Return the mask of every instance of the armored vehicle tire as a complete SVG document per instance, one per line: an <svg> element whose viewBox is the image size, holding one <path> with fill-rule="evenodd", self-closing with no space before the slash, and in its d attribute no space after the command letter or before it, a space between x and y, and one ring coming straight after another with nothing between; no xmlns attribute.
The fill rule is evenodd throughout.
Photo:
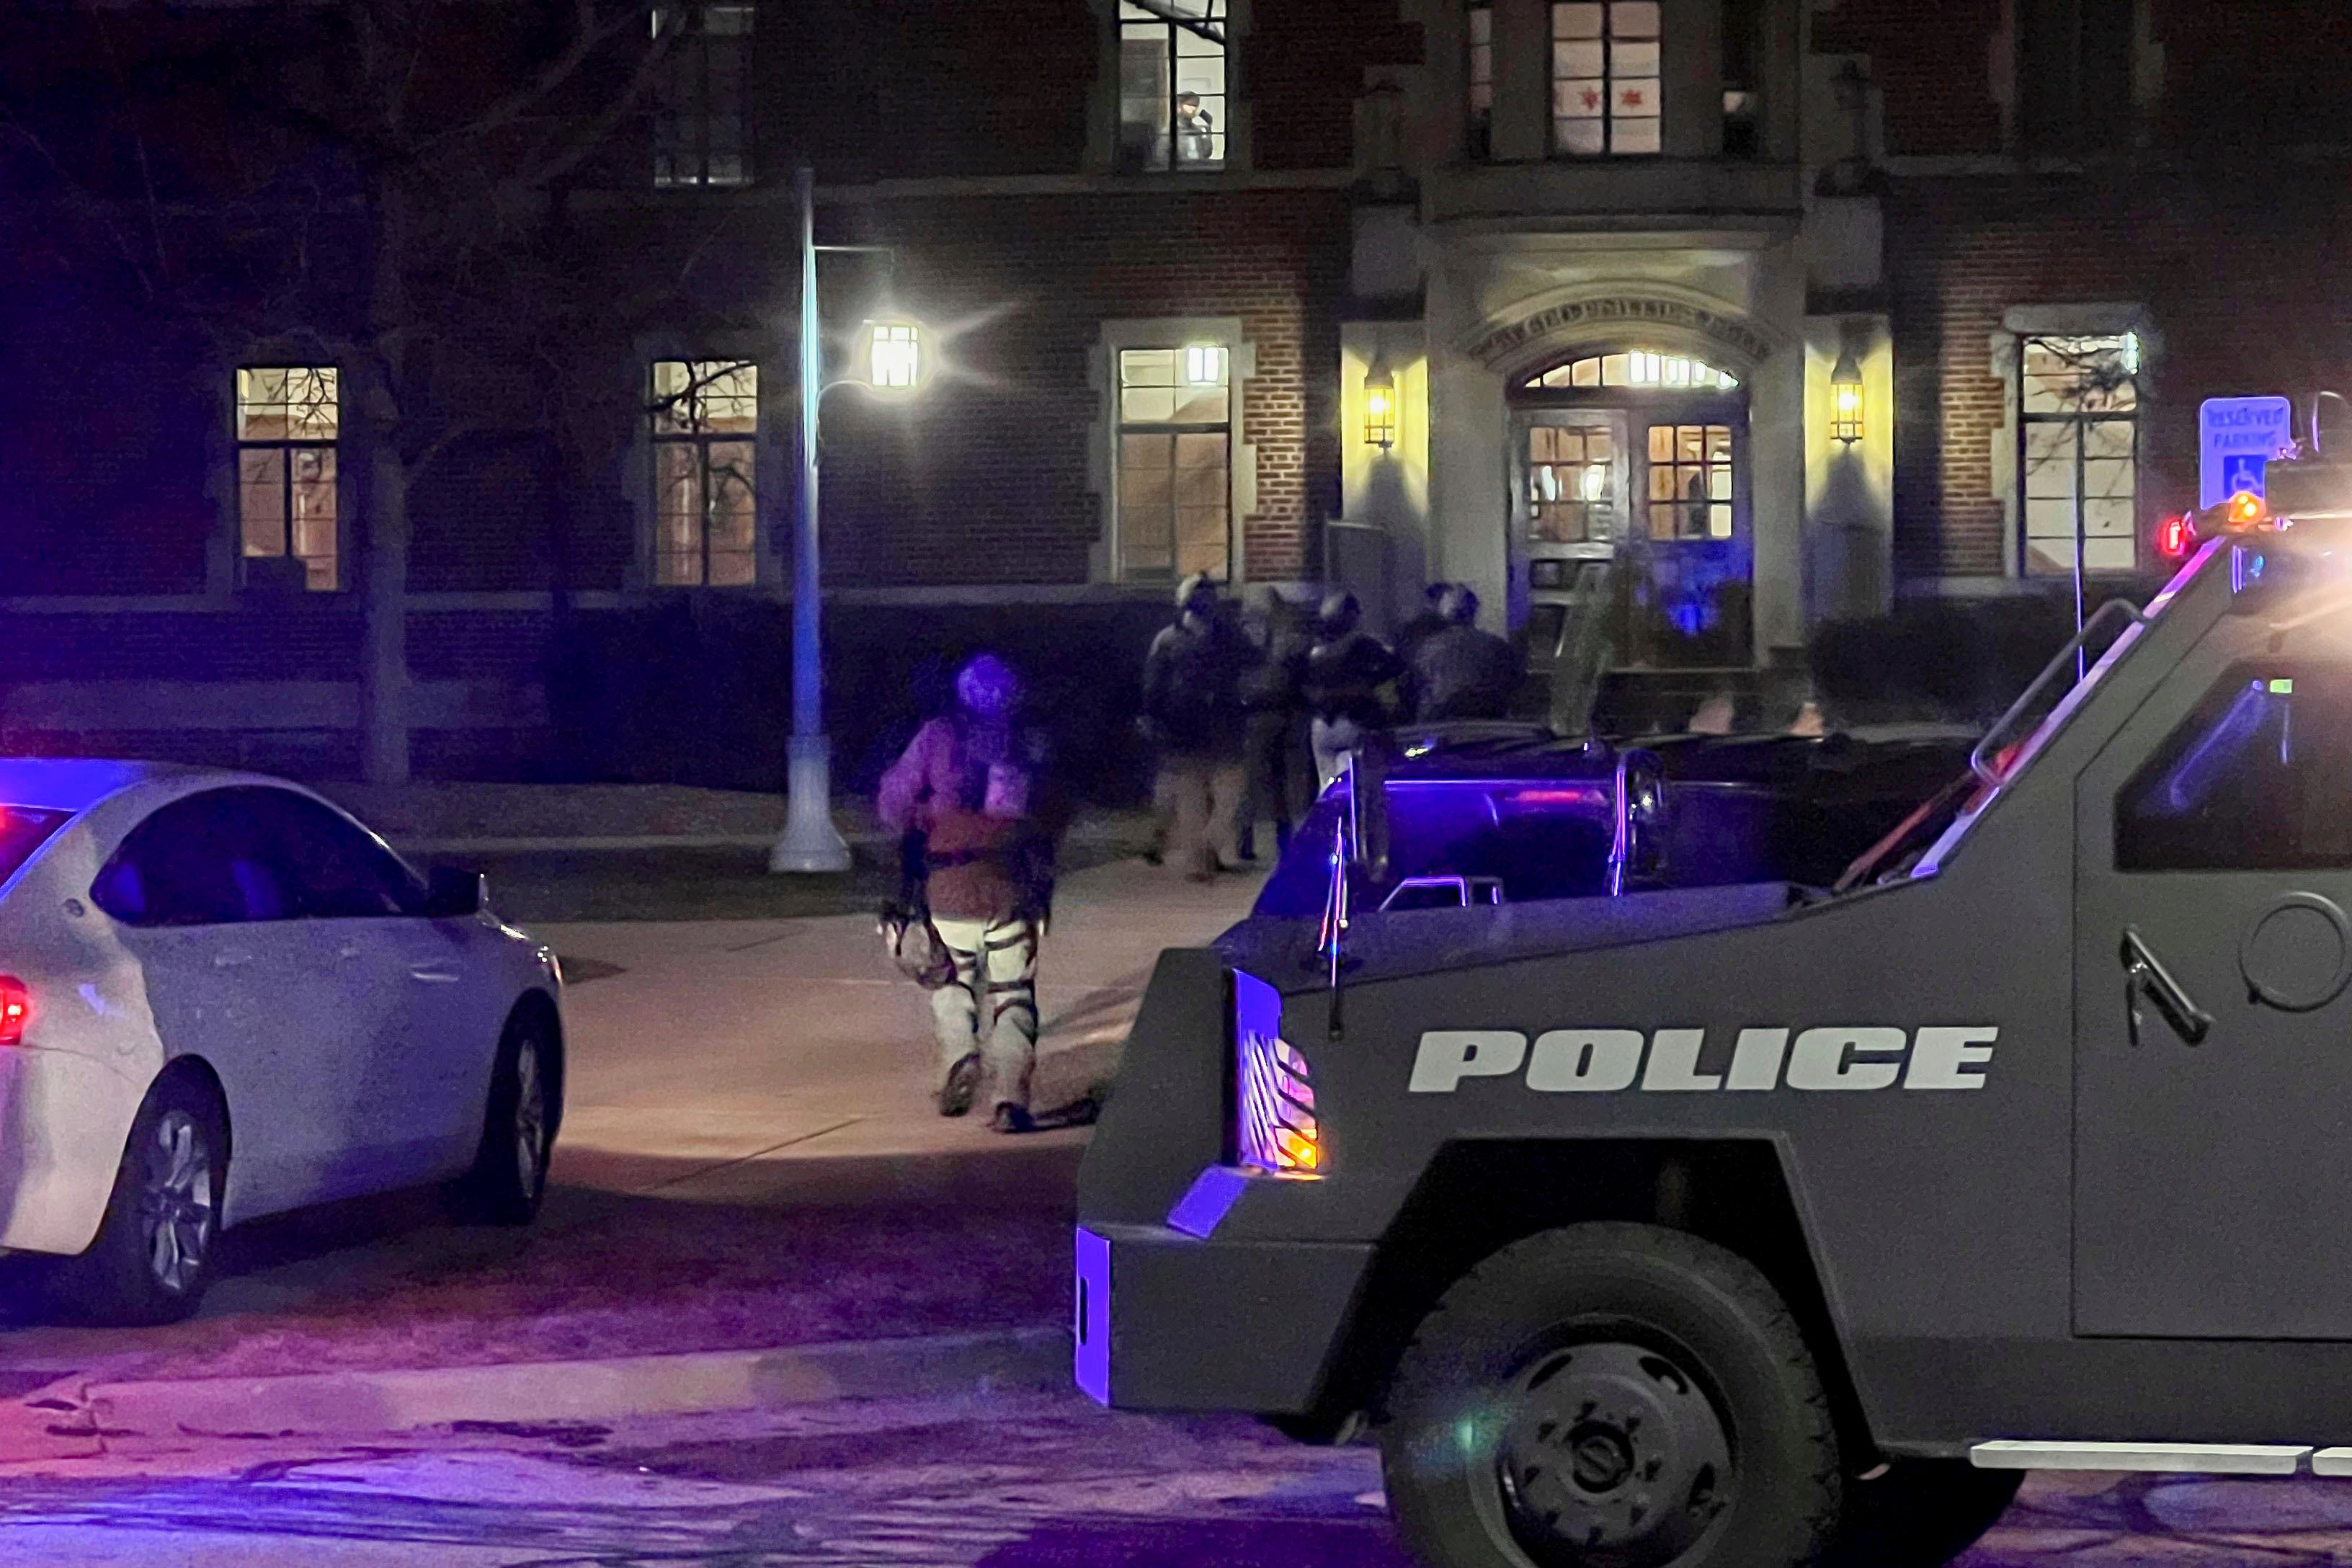
<svg viewBox="0 0 2352 1568"><path fill-rule="evenodd" d="M1977 1469L1963 1460L1897 1460L1878 1479L1847 1483L1844 1517L1832 1549L1822 1559L1819 1568L1937 1568L1963 1552L1997 1522L2016 1497L2024 1471Z"/></svg>
<svg viewBox="0 0 2352 1568"><path fill-rule="evenodd" d="M1433 1568L1783 1568L1809 1561L1831 1538L1842 1503L1839 1446L1826 1396L1796 1321L1764 1276L1743 1258L1684 1233L1632 1224L1585 1224L1536 1235L1496 1252L1456 1280L1418 1328L1391 1380L1380 1430L1388 1497L1409 1546Z"/></svg>

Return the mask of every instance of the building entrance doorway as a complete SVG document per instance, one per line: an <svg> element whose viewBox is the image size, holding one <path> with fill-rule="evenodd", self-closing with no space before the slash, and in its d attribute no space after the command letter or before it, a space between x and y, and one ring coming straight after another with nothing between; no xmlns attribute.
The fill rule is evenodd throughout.
<svg viewBox="0 0 2352 1568"><path fill-rule="evenodd" d="M1528 574L1530 650L1540 662L1579 658L1601 668L1650 669L1745 668L1752 663L1752 547L1748 509L1747 396L1735 376L1697 361L1641 351L1580 357L1528 376L1512 391L1514 547Z"/></svg>

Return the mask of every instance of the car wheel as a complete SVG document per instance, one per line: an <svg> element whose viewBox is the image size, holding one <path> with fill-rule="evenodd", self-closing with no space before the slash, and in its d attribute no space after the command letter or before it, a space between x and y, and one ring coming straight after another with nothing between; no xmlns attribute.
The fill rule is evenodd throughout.
<svg viewBox="0 0 2352 1568"><path fill-rule="evenodd" d="M510 1020L501 1039L488 1100L483 1132L474 1165L457 1187L457 1206L466 1217L498 1225L524 1226L533 1222L544 1199L554 1137L561 1113L560 1059L551 1029L538 1020L520 1015Z"/></svg>
<svg viewBox="0 0 2352 1568"><path fill-rule="evenodd" d="M2024 1474L2019 1469L1978 1469L1964 1460L1895 1460L1876 1478L1848 1482L1844 1515L1832 1548L1821 1559L1821 1568L1937 1568L1961 1554L1998 1521L2015 1499Z"/></svg>
<svg viewBox="0 0 2352 1568"><path fill-rule="evenodd" d="M195 1311L210 1279L226 1173L226 1116L214 1091L190 1079L169 1078L153 1086L133 1122L97 1237L86 1253L64 1264L58 1283L63 1300L75 1315L110 1325L151 1325L180 1321Z"/></svg>
<svg viewBox="0 0 2352 1568"><path fill-rule="evenodd" d="M1380 1433L1388 1496L1408 1544L1426 1563L1455 1568L1783 1568L1809 1561L1830 1537L1840 1509L1839 1447L1828 1402L1797 1322L1762 1273L1738 1255L1683 1233L1639 1225L1591 1224L1543 1233L1504 1247L1454 1283L1420 1326L1392 1376Z"/></svg>

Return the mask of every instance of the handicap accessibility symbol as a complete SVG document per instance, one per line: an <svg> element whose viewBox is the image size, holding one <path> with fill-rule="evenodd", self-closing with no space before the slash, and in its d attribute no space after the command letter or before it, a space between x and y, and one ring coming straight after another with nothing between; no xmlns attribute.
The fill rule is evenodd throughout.
<svg viewBox="0 0 2352 1568"><path fill-rule="evenodd" d="M2248 493L2262 497L2265 492L2266 459L2242 455L2232 461L2225 474L2225 489L2231 494Z"/></svg>

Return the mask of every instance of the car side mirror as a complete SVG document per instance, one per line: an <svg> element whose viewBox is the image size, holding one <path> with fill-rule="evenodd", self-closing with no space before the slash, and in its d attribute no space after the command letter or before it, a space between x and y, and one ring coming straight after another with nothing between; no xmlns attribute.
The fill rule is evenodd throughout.
<svg viewBox="0 0 2352 1568"><path fill-rule="evenodd" d="M487 879L478 871L439 867L430 872L422 912L425 918L441 919L465 918L478 914L487 905Z"/></svg>

